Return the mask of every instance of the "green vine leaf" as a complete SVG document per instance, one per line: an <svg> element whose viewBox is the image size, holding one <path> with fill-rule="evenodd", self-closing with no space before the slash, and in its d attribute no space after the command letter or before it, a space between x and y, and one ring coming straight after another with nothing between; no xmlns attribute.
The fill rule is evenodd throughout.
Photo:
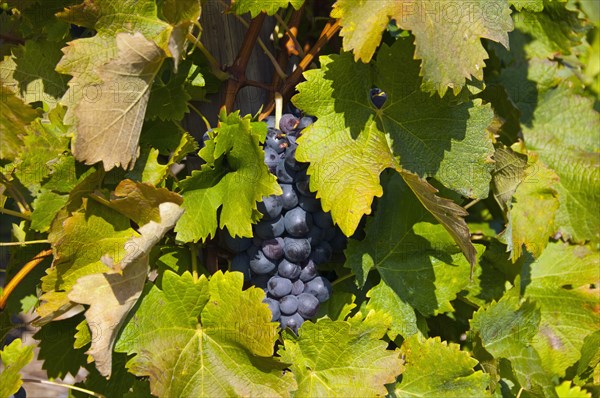
<svg viewBox="0 0 600 398"><path fill-rule="evenodd" d="M507 227L502 233L502 237L511 252L512 260L516 261L522 254L524 245L527 251L535 256L539 257L548 243L548 239L556 232L555 221L555 215L559 207L559 200L556 188L559 182L559 178L554 171L550 170L540 161L535 153L529 153L529 158L523 165L523 156L508 149L499 148L496 152L496 171L493 180L493 187L496 199L503 209L508 220Z"/></svg>
<svg viewBox="0 0 600 398"><path fill-rule="evenodd" d="M16 339L4 347L0 352L0 358L4 368L0 376L0 398L8 398L18 391L22 384L21 376L19 372L34 358L33 346L23 346L21 339Z"/></svg>
<svg viewBox="0 0 600 398"><path fill-rule="evenodd" d="M27 105L8 88L3 85L1 87L0 114L3 116L0 119L0 141L3 143L0 146L0 159L13 160L21 154L21 148L23 145L23 138L27 133L26 126L39 116L38 112Z"/></svg>
<svg viewBox="0 0 600 398"><path fill-rule="evenodd" d="M56 104L66 91L68 78L55 71L55 67L62 55L61 48L64 42L40 41L27 40L25 45L12 50L12 56L6 56L0 64L0 73L4 85L10 88L13 92L27 103L42 101L52 106Z"/></svg>
<svg viewBox="0 0 600 398"><path fill-rule="evenodd" d="M499 301L477 311L471 321L471 331L478 334L485 349L496 358L504 358L510 361L516 379L523 389L536 397L557 397L550 375L543 369L539 354L531 344L539 329L540 313L534 302L528 300L520 305L515 288Z"/></svg>
<svg viewBox="0 0 600 398"><path fill-rule="evenodd" d="M180 183L181 193L184 199L183 207L186 211L176 226L177 239L185 242L203 240L215 235L217 228L227 228L231 236L252 236L252 223L258 221L260 214L255 203L262 201L262 197L281 193L281 189L264 163L264 153L260 143L264 141L266 133L264 123L251 123L249 115L241 118L237 112L229 115L223 112L220 116L220 125L214 131L215 135L200 152L200 156L207 162Z"/></svg>
<svg viewBox="0 0 600 398"><path fill-rule="evenodd" d="M508 48L508 32L514 28L510 9L507 0L486 0L476 3L460 5L455 3L431 3L425 0L388 0L373 2L354 0L338 0L334 5L331 15L339 19L342 26L340 34L343 38L344 51L353 51L355 60L370 61L381 41L383 32L392 18L401 29L410 30L416 39L415 58L423 60L420 75L424 77L422 86L425 91L438 92L442 97L450 87L455 95L459 93L467 81L473 78L483 81L483 69L488 55L481 42L482 38L498 42Z"/></svg>
<svg viewBox="0 0 600 398"><path fill-rule="evenodd" d="M378 285L373 288L366 294L369 299L366 305L366 311L372 310L389 314L392 318L392 322L387 333L390 339L393 340L399 335L404 338L408 338L414 334L419 333L415 311L409 304L405 302L382 280Z"/></svg>
<svg viewBox="0 0 600 398"><path fill-rule="evenodd" d="M133 356L126 366L134 375L150 377L151 393L163 397L196 396L276 396L289 397L291 391L297 387L291 373L282 373L285 366L272 358L274 345L277 335L277 324L270 322L271 314L268 308L262 301L264 294L260 289L251 288L242 292L243 278L242 273L214 273L209 281L203 276L196 280L188 273L179 276L169 270L163 274L162 289L152 286L133 317L125 327L115 349Z"/></svg>
<svg viewBox="0 0 600 398"><path fill-rule="evenodd" d="M387 343L381 340L387 330L386 323L362 321L334 321L323 317L315 323L305 322L299 330L299 337L287 331L284 335L284 345L278 352L284 362L292 363L290 367L298 383L298 389L294 395L296 397L313 397L317 396L338 397L353 397L382 396L386 394L385 384L392 383L402 370L402 362L397 351L386 350Z"/></svg>
<svg viewBox="0 0 600 398"><path fill-rule="evenodd" d="M435 223L435 219L427 212L401 177L394 173L385 186L385 193L379 202L377 212L373 218L367 222L365 239L361 241L351 240L345 253L347 258L345 266L351 268L357 277L358 285L363 286L370 270L376 270L381 276L382 280L398 297L402 302L407 303L424 315L432 315L443 312L454 311L450 302L469 284L470 266L458 247L442 225ZM476 254L481 255L484 247L477 245ZM398 203L402 204L403 212L397 212Z"/></svg>
<svg viewBox="0 0 600 398"><path fill-rule="evenodd" d="M417 334L405 340L401 348L405 361L405 369L403 373L401 382L397 383L389 396L396 398L420 397L445 398L480 397L490 397L487 388L490 380L488 375L479 370L472 370L479 363L466 352L460 350L460 345L444 342L438 337L427 339Z"/></svg>
<svg viewBox="0 0 600 398"><path fill-rule="evenodd" d="M459 104L453 103L450 98L439 99L419 90L420 83L418 62L412 59L412 45L408 39L400 39L390 47L383 45L373 66L353 62L351 55L321 57L321 69L304 72L307 81L298 85L299 93L293 99L294 104L309 114L317 116L318 120L302 132L297 153L299 160L310 162L311 188L321 199L324 210L332 212L333 219L348 236L352 234L364 214L369 214L373 198L382 194L378 176L385 168L406 169L422 177L433 176L445 185L467 197L482 198L488 196L493 148L486 129L493 117L491 109L478 101ZM382 108L378 109L370 102L370 89L374 85L385 91L388 97Z"/></svg>
<svg viewBox="0 0 600 398"><path fill-rule="evenodd" d="M532 344L539 353L543 368L552 375L564 376L567 368L575 363L580 357L580 351L586 337L597 330L600 320L600 316L596 310L598 303L597 293L587 289L589 285L597 282L600 263L598 252L585 246L572 246L562 243L549 243L543 254L536 260L525 265L522 272L521 287L524 296L533 300L539 305L541 317L539 330Z"/></svg>
<svg viewBox="0 0 600 398"><path fill-rule="evenodd" d="M304 0L271 0L267 1L255 0L236 0L232 1L231 10L239 15L249 12L252 18L256 17L259 13L264 12L268 15L273 15L281 8L286 7L291 4L294 9L298 10L304 4Z"/></svg>

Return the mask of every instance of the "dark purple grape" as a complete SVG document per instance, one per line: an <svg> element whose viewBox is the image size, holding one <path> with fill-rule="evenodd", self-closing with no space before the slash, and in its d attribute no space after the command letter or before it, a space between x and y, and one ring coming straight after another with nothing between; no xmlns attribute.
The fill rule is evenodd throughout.
<svg viewBox="0 0 600 398"><path fill-rule="evenodd" d="M313 220L316 225L323 229L331 228L333 227L333 223L332 218L330 213L328 212L327 212L320 211L313 214Z"/></svg>
<svg viewBox="0 0 600 398"><path fill-rule="evenodd" d="M277 321L280 317L281 315L279 302L278 301L271 298L264 298L263 303L267 304L272 314L272 318L271 321Z"/></svg>
<svg viewBox="0 0 600 398"><path fill-rule="evenodd" d="M281 328L284 329L288 328L292 330L293 332L297 334L300 327L304 321L304 319L297 313L294 314L290 316L284 315L281 316L280 320Z"/></svg>
<svg viewBox="0 0 600 398"><path fill-rule="evenodd" d="M224 242L226 247L234 253L238 253L246 251L252 244L252 239L248 238L236 237L231 237L228 233L224 233Z"/></svg>
<svg viewBox="0 0 600 398"><path fill-rule="evenodd" d="M296 296L292 295L287 295L281 299L279 305L281 313L287 315L291 315L295 313L297 311L298 307L298 299Z"/></svg>
<svg viewBox="0 0 600 398"><path fill-rule="evenodd" d="M283 202L281 196L270 195L272 196L264 197L262 198L262 202L259 202L257 205L258 210L264 215L263 219L272 219L277 217L281 214L282 210Z"/></svg>
<svg viewBox="0 0 600 398"><path fill-rule="evenodd" d="M274 129L275 127L275 116L269 116L264 120L267 124L268 128Z"/></svg>
<svg viewBox="0 0 600 398"><path fill-rule="evenodd" d="M283 209L288 210L292 209L298 205L298 198L296 193L291 184L280 184L283 192L281 196L282 200Z"/></svg>
<svg viewBox="0 0 600 398"><path fill-rule="evenodd" d="M300 207L295 208L290 210L285 214L284 219L284 223L286 232L290 235L294 237L302 237L306 235L310 230L313 223L312 216Z"/></svg>
<svg viewBox="0 0 600 398"><path fill-rule="evenodd" d="M314 123L314 118L305 116L301 118L299 123L297 127L298 130L301 130L305 128Z"/></svg>
<svg viewBox="0 0 600 398"><path fill-rule="evenodd" d="M270 172L274 174L276 170L276 168L278 164L281 159L281 157L276 151L271 148L266 147L265 150L264 161L265 163L268 167Z"/></svg>
<svg viewBox="0 0 600 398"><path fill-rule="evenodd" d="M325 240L318 245L314 246L311 254L311 258L315 264L322 264L330 261L332 254L332 249L330 245Z"/></svg>
<svg viewBox="0 0 600 398"><path fill-rule="evenodd" d="M308 258L310 254L311 250L311 246L307 239L297 239L285 237L284 240L284 254L285 258L292 262L296 263L300 263Z"/></svg>
<svg viewBox="0 0 600 398"><path fill-rule="evenodd" d="M286 150L286 154L285 161L288 167L293 170L296 171L300 171L304 169L308 166L306 163L304 163L297 161L295 156L296 152L297 145L292 145Z"/></svg>
<svg viewBox="0 0 600 398"><path fill-rule="evenodd" d="M317 314L319 307L320 303L317 297L311 294L303 293L298 296L297 303L297 310L298 314L302 316L304 319L308 319L312 318Z"/></svg>
<svg viewBox="0 0 600 398"><path fill-rule="evenodd" d="M265 275L269 274L273 272L277 266L276 262L267 258L261 250L259 250L254 257L249 260L249 265L251 270L256 274L261 275Z"/></svg>
<svg viewBox="0 0 600 398"><path fill-rule="evenodd" d="M251 278L250 283L255 286L255 287L260 288L266 291L267 289L267 284L270 279L270 275L256 275Z"/></svg>
<svg viewBox="0 0 600 398"><path fill-rule="evenodd" d="M295 171L285 164L285 159L281 159L279 163L276 168L276 175L280 183L292 183L294 180L296 175L296 171Z"/></svg>
<svg viewBox="0 0 600 398"><path fill-rule="evenodd" d="M305 176L298 179L297 180L295 184L296 189L301 195L306 196L314 196L314 195L310 190L309 186L310 182L309 176Z"/></svg>
<svg viewBox="0 0 600 398"><path fill-rule="evenodd" d="M244 276L244 281L249 281L251 276L250 273L249 260L249 256L245 253L240 253L233 257L230 268L231 272L236 271L241 272Z"/></svg>
<svg viewBox="0 0 600 398"><path fill-rule="evenodd" d="M265 143L266 147L270 148L274 150L279 154L285 151L289 144L289 142L286 137L279 134L268 134Z"/></svg>
<svg viewBox="0 0 600 398"><path fill-rule="evenodd" d="M282 259L284 255L283 247L284 243L283 238L277 236L277 238L266 240L262 242L261 249L264 255L269 259L276 261Z"/></svg>
<svg viewBox="0 0 600 398"><path fill-rule="evenodd" d="M305 283L315 278L318 274L315 263L311 260L309 260L302 268L299 278L301 281Z"/></svg>
<svg viewBox="0 0 600 398"><path fill-rule="evenodd" d="M329 241L330 244L334 252L341 252L346 249L347 241L347 237L340 231L342 230L336 230L335 236Z"/></svg>
<svg viewBox="0 0 600 398"><path fill-rule="evenodd" d="M294 134L294 131L297 127L300 122L300 120L293 115L291 114L284 114L281 118L279 124L279 128L283 133L288 134Z"/></svg>
<svg viewBox="0 0 600 398"><path fill-rule="evenodd" d="M299 200L299 206L303 208L305 210L310 213L315 213L322 210L321 207L319 200L315 198L315 197L311 195L311 196L300 195Z"/></svg>
<svg viewBox="0 0 600 398"><path fill-rule="evenodd" d="M304 282L299 279L292 283L292 289L291 294L295 295L299 295L302 293L303 293L305 287Z"/></svg>
<svg viewBox="0 0 600 398"><path fill-rule="evenodd" d="M272 276L269 280L267 284L267 288L270 295L277 298L280 298L287 295L291 293L292 287L292 282L288 279L276 276Z"/></svg>
<svg viewBox="0 0 600 398"><path fill-rule="evenodd" d="M255 235L263 239L272 239L280 236L284 233L285 229L285 225L284 220L282 216L278 216L277 218L270 220L262 220L255 225Z"/></svg>
<svg viewBox="0 0 600 398"><path fill-rule="evenodd" d="M322 303L328 300L331 294L332 290L331 284L325 277L318 276L313 279L305 284L305 292L313 295Z"/></svg>
<svg viewBox="0 0 600 398"><path fill-rule="evenodd" d="M301 270L300 266L285 259L279 263L278 268L278 275L287 279L294 280L298 278L300 274Z"/></svg>
<svg viewBox="0 0 600 398"><path fill-rule="evenodd" d="M314 225L313 225L310 230L306 236L306 237L309 241L311 245L311 247L315 246L321 243L323 234L323 231L318 227Z"/></svg>
<svg viewBox="0 0 600 398"><path fill-rule="evenodd" d="M371 101L376 108L381 109L386 101L387 99L387 95L385 92L378 88L374 88L370 90L370 95Z"/></svg>
<svg viewBox="0 0 600 398"><path fill-rule="evenodd" d="M323 230L323 240L325 241L329 241L333 239L336 235L337 233L336 228L331 227L333 228L328 228Z"/></svg>

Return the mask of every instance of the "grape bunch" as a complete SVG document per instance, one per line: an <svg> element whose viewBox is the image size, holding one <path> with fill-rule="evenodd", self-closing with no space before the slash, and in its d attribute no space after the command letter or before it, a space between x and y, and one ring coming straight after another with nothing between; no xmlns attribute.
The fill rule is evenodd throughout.
<svg viewBox="0 0 600 398"><path fill-rule="evenodd" d="M225 245L236 254L232 261L231 270L242 272L250 283L265 290L267 296L265 300L271 310L273 321L279 321L282 329L289 328L296 333L303 322L317 315L320 303L327 301L331 294L331 285L328 279L318 274L317 266L330 260L333 253L343 251L347 239L340 230L334 226L330 214L322 210L320 202L309 189L309 177L306 172L307 164L296 160L296 140L304 128L312 123L313 119L309 117L298 118L291 114L284 114L281 119L277 130L274 125L274 118L266 119L269 127L265 145L265 162L271 172L276 176L283 193L277 196L264 197L257 207L264 217L253 227L254 239L225 237Z"/></svg>

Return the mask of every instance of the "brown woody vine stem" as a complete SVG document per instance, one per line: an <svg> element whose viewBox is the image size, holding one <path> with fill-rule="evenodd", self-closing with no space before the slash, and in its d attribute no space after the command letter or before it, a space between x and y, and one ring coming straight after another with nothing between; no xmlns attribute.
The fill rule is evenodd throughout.
<svg viewBox="0 0 600 398"><path fill-rule="evenodd" d="M288 98L294 88L300 80L303 73L313 61L315 57L331 38L336 34L340 27L339 20L333 23L329 23L325 26L318 40L315 44L301 61L295 70L286 80L281 91L284 98ZM259 121L264 119L273 111L275 103L273 99L265 108L259 117Z"/></svg>
<svg viewBox="0 0 600 398"><path fill-rule="evenodd" d="M262 13L251 21L237 56L233 64L229 69L230 77L227 83L225 93L226 91L225 101L224 105L227 112L231 112L234 104L237 93L242 86L245 80L245 72L251 55L263 24L266 15Z"/></svg>
<svg viewBox="0 0 600 398"><path fill-rule="evenodd" d="M48 249L40 252L31 260L22 267L19 271L8 283L5 287L0 298L0 310L4 308L9 297L14 290L18 285L28 274L30 272L46 258L52 254L52 249Z"/></svg>

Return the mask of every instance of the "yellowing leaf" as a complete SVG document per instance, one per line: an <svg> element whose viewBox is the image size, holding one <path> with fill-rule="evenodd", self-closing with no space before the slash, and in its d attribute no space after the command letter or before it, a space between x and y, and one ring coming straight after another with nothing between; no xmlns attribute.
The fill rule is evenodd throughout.
<svg viewBox="0 0 600 398"><path fill-rule="evenodd" d="M180 276L167 270L163 275L161 290L156 285L151 288L134 315L125 327L117 343L116 350L133 356L127 364L129 371L136 375L149 377L151 390L154 395L162 397L252 396L289 397L297 385L291 374L282 372L285 366L273 358L273 346L277 337L277 323L270 322L272 314L263 302L264 294L260 289L252 288L242 291L243 277L241 273L217 273L212 275L210 282L202 275L197 281L188 272Z"/></svg>
<svg viewBox="0 0 600 398"><path fill-rule="evenodd" d="M20 372L34 357L33 346L23 346L21 339L16 339L4 347L0 352L0 358L4 368L0 375L0 398L8 398L18 391L22 383Z"/></svg>
<svg viewBox="0 0 600 398"><path fill-rule="evenodd" d="M299 337L287 332L284 336L284 345L278 352L283 361L290 363L290 367L298 383L298 389L293 396L298 397L355 397L384 396L387 391L384 385L393 382L402 369L402 362L397 351L386 350L387 343L381 340L387 329L386 325L379 322L372 324L367 321L361 322L333 321L324 317L315 323L305 322L299 330Z"/></svg>
<svg viewBox="0 0 600 398"><path fill-rule="evenodd" d="M22 142L23 137L26 133L25 127L38 116L38 112L27 105L10 90L2 85L0 95L0 113L2 116L0 119L0 159L14 160L19 154L21 150Z"/></svg>
<svg viewBox="0 0 600 398"><path fill-rule="evenodd" d="M179 205L171 202L165 202L158 205L160 216L160 222L150 221L139 229L140 237L133 238L124 245L126 254L119 264L111 264L108 260L104 260L111 269L106 272L93 274L79 278L68 295L70 301L90 305L85 315L92 334L91 348L86 352L94 357L97 369L104 376L109 377L111 373L113 348L117 335L125 318L138 299L143 289L149 267L149 253L153 246L161 240L165 233L173 227L183 212Z"/></svg>
<svg viewBox="0 0 600 398"><path fill-rule="evenodd" d="M493 118L493 111L479 101L457 104L446 98L434 97L420 90L419 64L412 59L412 44L407 39L399 39L390 47L383 45L373 66L354 62L349 54L321 57L321 68L304 73L307 81L298 85L299 93L293 99L294 104L309 114L317 116L318 120L303 131L297 152L298 159L310 162L311 190L316 191L324 210L331 211L333 219L347 236L352 234L364 214L369 214L373 198L382 194L378 176L385 168L404 169L423 177L433 176L446 186L468 197L487 197L491 177L493 146L486 129ZM387 93L387 99L380 110L370 100L370 90L373 84ZM466 251L471 261L472 256Z"/></svg>
<svg viewBox="0 0 600 398"><path fill-rule="evenodd" d="M125 168L132 168L139 153L138 141L150 92L150 86L164 59L165 55L154 42L148 40L138 33L134 34L120 33L116 38L118 53L116 59L99 68L98 75L103 82L96 86L100 96L95 103L79 102L73 110L77 132L73 144L73 153L78 160L91 164L102 161L106 171L118 166Z"/></svg>
<svg viewBox="0 0 600 398"><path fill-rule="evenodd" d="M41 288L44 293L41 298L43 303L37 310L38 314L44 318L50 318L73 306L67 296L79 278L83 276L105 272L108 268L101 260L103 256L108 256L116 262L120 262L124 255L124 244L137 234L130 226L130 220L115 211L90 200L86 204L85 209L65 218L57 217L52 225L49 236L54 252L54 259L52 267L42 279Z"/></svg>
<svg viewBox="0 0 600 398"><path fill-rule="evenodd" d="M410 30L416 39L415 58L422 59L421 72L424 90L439 92L442 97L450 87L456 95L469 79L483 80L483 69L488 55L481 42L482 37L508 46L508 32L514 29L507 0L484 0L476 2L438 2L427 0L384 0L378 1L356 0L338 0L333 7L332 16L340 19L344 51L354 51L355 60L370 61L381 40L382 34L392 17L400 28Z"/></svg>
<svg viewBox="0 0 600 398"><path fill-rule="evenodd" d="M427 339L419 335L414 335L404 341L401 348L405 361L405 368L401 380L395 387L390 395L395 398L414 397L449 398L478 397L486 397L490 396L487 388L490 377L480 370L474 371L473 369L478 363L456 344L444 342L438 337Z"/></svg>

